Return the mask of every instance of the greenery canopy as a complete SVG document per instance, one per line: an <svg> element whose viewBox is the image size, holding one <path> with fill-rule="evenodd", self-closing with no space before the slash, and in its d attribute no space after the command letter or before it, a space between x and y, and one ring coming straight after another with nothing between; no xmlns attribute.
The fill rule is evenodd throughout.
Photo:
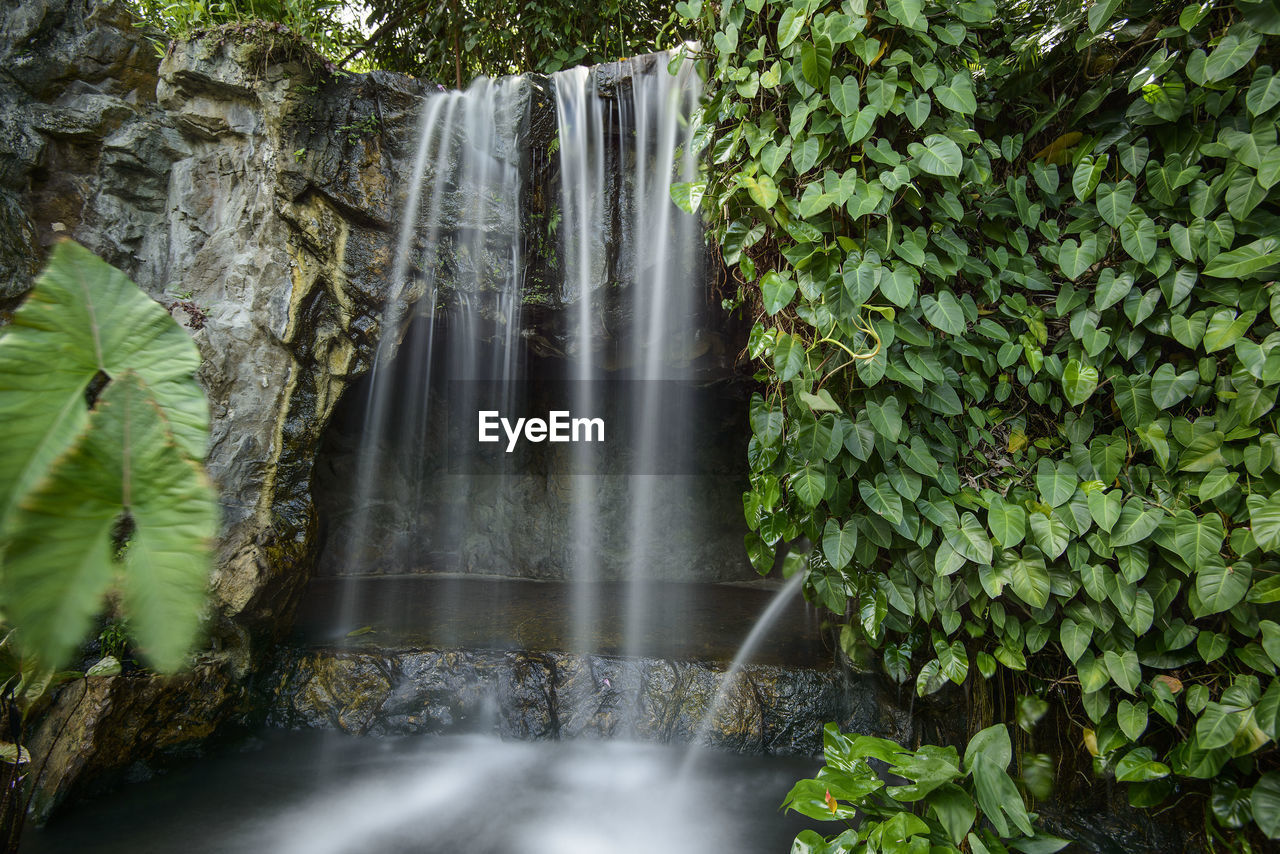
<svg viewBox="0 0 1280 854"><path fill-rule="evenodd" d="M577 64L603 62L679 44L684 23L668 4L654 0L615 0L585 4L556 0L501 0L492 3L473 0L373 0L357 4L333 0L131 0L144 20L179 38L222 25L253 27L254 20L281 24L312 45L330 63L353 63L356 68L375 67L422 77L461 89L477 76L499 76L530 71L549 72Z"/></svg>
<svg viewBox="0 0 1280 854"><path fill-rule="evenodd" d="M396 0L370 0L369 25L376 29L370 55L379 67L421 75L460 88L477 75L498 76L532 70L548 72L577 64L606 61L677 44L675 25L680 22L668 3L653 0L615 0L584 4L561 0L503 0L499 2Z"/></svg>

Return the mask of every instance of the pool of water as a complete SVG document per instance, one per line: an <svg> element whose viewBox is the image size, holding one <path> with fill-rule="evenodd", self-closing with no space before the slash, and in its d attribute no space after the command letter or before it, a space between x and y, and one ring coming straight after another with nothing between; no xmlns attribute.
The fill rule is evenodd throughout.
<svg viewBox="0 0 1280 854"><path fill-rule="evenodd" d="M794 781L817 770L817 760L762 758L708 752L686 778L680 772L686 750L668 746L619 742L507 742L484 736L424 736L393 739L348 737L327 733L270 731L233 751L205 759L66 810L46 827L29 829L22 847L23 854L147 854L249 852L284 854L629 854L689 854L722 851L738 854L784 853L806 820L777 809Z"/></svg>

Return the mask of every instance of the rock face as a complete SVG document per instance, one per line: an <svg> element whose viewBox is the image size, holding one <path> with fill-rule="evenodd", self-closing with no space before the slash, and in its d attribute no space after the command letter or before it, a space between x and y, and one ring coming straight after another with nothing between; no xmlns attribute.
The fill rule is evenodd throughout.
<svg viewBox="0 0 1280 854"><path fill-rule="evenodd" d="M205 737L213 723L244 711L237 701L255 656L286 626L295 593L306 580L315 525L309 483L317 443L343 387L366 368L378 331L390 222L421 88L414 80L386 75L332 78L309 53L278 32L226 32L163 49L163 60L120 3L79 0L37 0L0 9L0 312L13 309L54 238L70 236L125 271L190 329L204 359L201 378L210 398L213 420L208 466L221 491L224 511L209 628L218 661L176 681L121 676L108 687L93 687L95 701L70 708L60 699L46 719L45 730L84 733L70 742L81 750L55 750L42 777L44 808L54 805L82 777L94 777ZM185 726L181 709L204 710L208 727ZM377 109L377 132L337 132L345 126L358 126ZM119 726L133 733L126 739L107 734Z"/></svg>
<svg viewBox="0 0 1280 854"><path fill-rule="evenodd" d="M37 762L46 762L40 785L34 790L31 808L36 817L42 817L70 796L91 792L118 780L135 768L164 755L181 755L198 747L246 700L246 691L223 662L204 662L170 681L123 676L91 677L74 681L58 694L46 719L52 724L40 727L28 745Z"/></svg>
<svg viewBox="0 0 1280 854"><path fill-rule="evenodd" d="M270 634L300 580L290 571L306 559L312 523L309 481L316 441L348 379L364 371L376 337L394 196L420 90L418 83L389 75L332 79L302 50L278 33L223 33L167 48L162 61L119 4L66 0L44 0L4 11L0 57L8 76L0 90L9 151L0 152L2 246L21 246L17 264L1 259L0 297L22 293L47 246L60 234L69 235L124 270L190 328L205 360L201 378L210 396L214 429L207 463L222 493L225 517L214 590L217 633L233 644L244 634ZM377 133L335 133L374 107L381 115Z"/></svg>
<svg viewBox="0 0 1280 854"><path fill-rule="evenodd" d="M904 739L911 733L911 722L872 677L861 677L851 686L838 669L816 670L770 666L747 666L729 686L707 732L699 733L699 725L725 680L724 665L690 661L618 658L551 653L417 649L315 649L285 652L267 680L270 694L269 722L285 727L334 728L353 734L394 735L454 732L491 732L505 737L542 739L634 737L658 742L685 743L700 739L719 748L770 755L813 755L820 751L822 724L834 719L846 730Z"/></svg>

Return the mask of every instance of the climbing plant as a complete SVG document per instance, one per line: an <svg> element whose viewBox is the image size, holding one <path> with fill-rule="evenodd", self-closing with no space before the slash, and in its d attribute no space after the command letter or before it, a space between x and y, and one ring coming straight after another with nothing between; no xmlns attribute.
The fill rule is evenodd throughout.
<svg viewBox="0 0 1280 854"><path fill-rule="evenodd" d="M1134 805L1153 806L1211 780L1211 811L1221 829L1248 826L1280 839L1280 445L1274 408L1280 383L1280 145L1280 11L1274 2L1014 2L684 0L676 8L700 31L710 90L699 137L708 167L705 180L672 188L677 203L702 211L739 286L732 302L754 317L747 355L758 361L762 391L752 399L747 549L758 570L806 571L808 594L840 617L844 650L859 661L873 648L887 676L925 695L1004 671L1034 705L1053 702L1071 719L1098 775L1121 781Z"/></svg>

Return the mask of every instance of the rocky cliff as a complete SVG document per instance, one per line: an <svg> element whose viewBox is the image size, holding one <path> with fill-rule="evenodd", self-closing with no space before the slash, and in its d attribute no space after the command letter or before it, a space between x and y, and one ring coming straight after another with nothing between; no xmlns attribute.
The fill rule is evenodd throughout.
<svg viewBox="0 0 1280 854"><path fill-rule="evenodd" d="M224 516L210 611L210 648L192 675L174 680L98 676L63 692L33 744L39 755L60 731L59 746L43 775L41 810L61 799L76 783L208 736L215 722L241 711L250 664L286 619L309 560L315 526L309 481L317 443L343 387L366 369L377 337L398 173L402 172L422 83L390 74L335 76L285 32L247 27L215 32L179 45L156 44L119 3L84 0L38 0L0 9L0 311L13 310L53 240L69 235L125 271L190 329L204 359L201 376L211 402L213 424L208 466L223 496ZM132 734L121 743L122 722Z"/></svg>

